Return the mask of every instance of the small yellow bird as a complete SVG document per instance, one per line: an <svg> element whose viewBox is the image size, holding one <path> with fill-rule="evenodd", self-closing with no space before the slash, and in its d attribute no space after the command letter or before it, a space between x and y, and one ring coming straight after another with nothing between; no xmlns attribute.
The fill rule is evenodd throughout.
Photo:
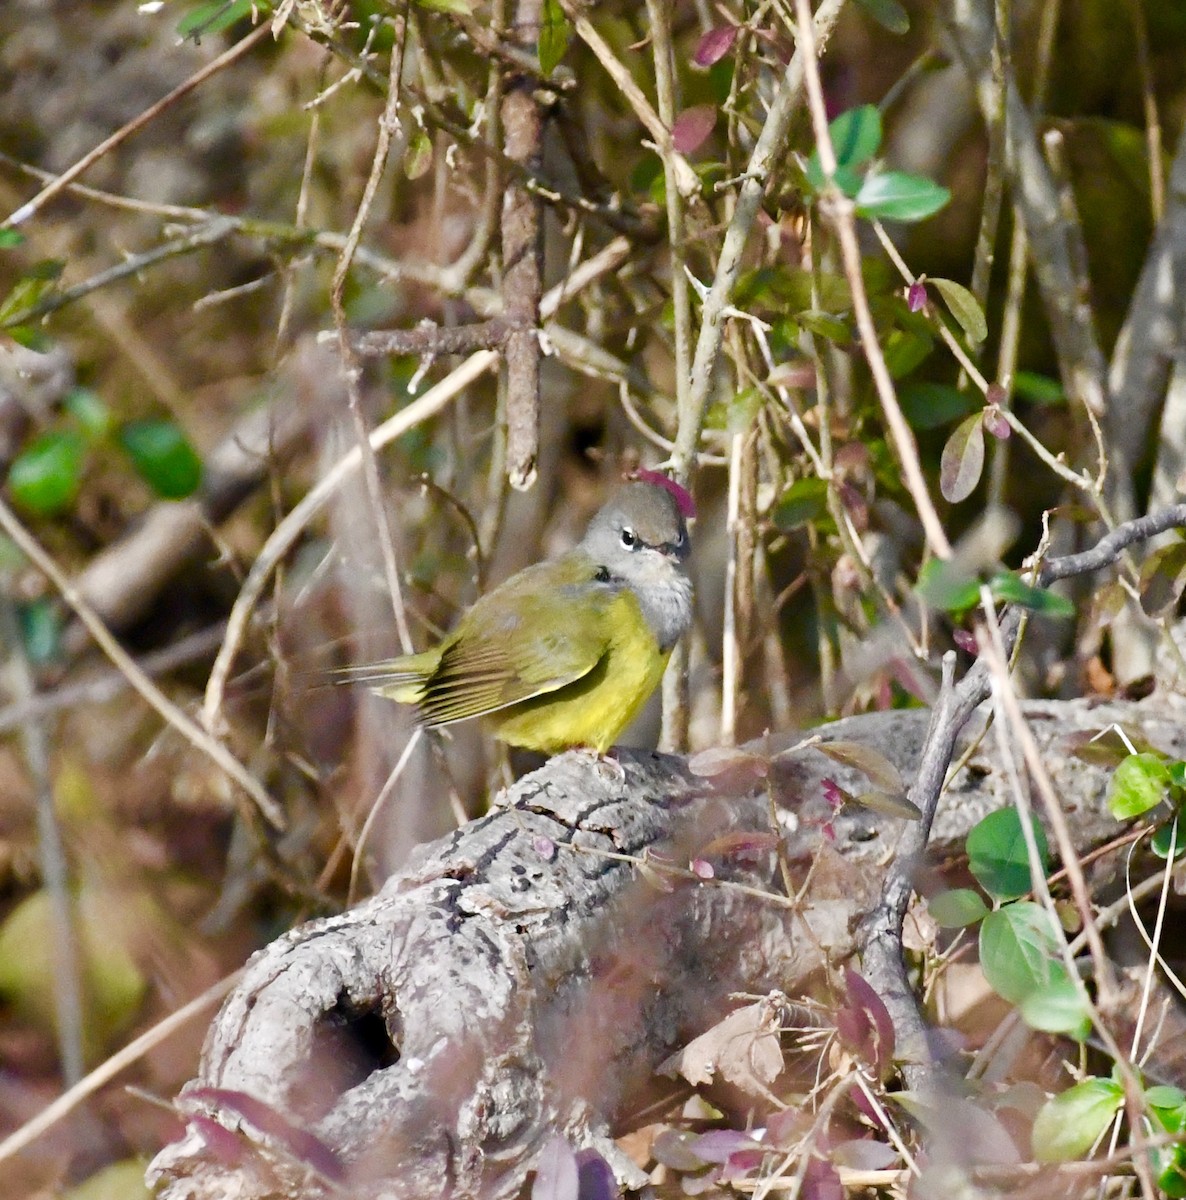
<svg viewBox="0 0 1186 1200"><path fill-rule="evenodd" d="M692 585L684 567L690 550L685 518L694 514L691 498L684 488L658 473L641 470L594 516L581 543L556 559L525 568L479 599L462 617L454 630L432 649L349 671L350 678L371 684L379 695L417 707L423 725L437 727L476 717L487 717L496 736L509 744L549 754L580 746L604 753L637 714L660 681L671 651L692 620Z"/></svg>

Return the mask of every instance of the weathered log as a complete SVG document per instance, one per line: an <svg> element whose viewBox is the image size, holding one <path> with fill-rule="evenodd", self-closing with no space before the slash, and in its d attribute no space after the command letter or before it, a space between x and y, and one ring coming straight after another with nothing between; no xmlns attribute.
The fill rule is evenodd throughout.
<svg viewBox="0 0 1186 1200"><path fill-rule="evenodd" d="M546 1139L558 1131L574 1145L598 1147L629 1182L639 1177L609 1141L616 1115L635 1105L659 1061L722 1017L734 992L800 991L811 978L852 953L854 927L873 903L903 822L854 808L832 817L821 784L829 778L856 794L868 781L814 749L787 751L793 742L785 736L757 747L757 765L740 758L711 779L693 774L683 759L622 750L616 766L575 751L554 759L503 794L491 814L420 850L377 896L345 914L299 927L259 953L210 1030L199 1075L179 1101L192 1120L186 1137L157 1156L149 1175L166 1200L224 1197L396 1197L516 1195ZM1082 850L1117 832L1102 802L1109 771L1068 752L1073 737L1120 721L1171 753L1186 754L1186 726L1177 707L1165 700L1138 704L1030 703L1027 713ZM1007 798L989 737L949 792L936 822L931 853L955 856L969 827ZM926 733L927 713L915 710L855 718L828 726L822 735L876 747L909 777ZM773 794L792 883L811 882L796 904L788 903L770 829Z"/></svg>

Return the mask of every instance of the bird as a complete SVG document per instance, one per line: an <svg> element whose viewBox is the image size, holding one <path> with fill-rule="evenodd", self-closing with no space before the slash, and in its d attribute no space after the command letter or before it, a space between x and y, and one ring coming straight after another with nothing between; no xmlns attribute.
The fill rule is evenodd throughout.
<svg viewBox="0 0 1186 1200"><path fill-rule="evenodd" d="M683 487L658 472L640 469L596 512L579 544L556 558L526 567L478 599L444 638L431 649L348 670L348 677L367 684L380 696L415 707L420 724L433 729L478 717L486 718L495 736L510 745L550 755L577 748L605 755L659 684L672 649L693 621L693 587L686 568L690 550L686 520L695 514L691 498Z"/></svg>

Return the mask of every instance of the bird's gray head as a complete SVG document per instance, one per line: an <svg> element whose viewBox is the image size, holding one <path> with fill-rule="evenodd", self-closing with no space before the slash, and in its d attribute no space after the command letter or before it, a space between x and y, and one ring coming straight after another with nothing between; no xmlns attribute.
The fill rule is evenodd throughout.
<svg viewBox="0 0 1186 1200"><path fill-rule="evenodd" d="M673 491L656 484L636 480L623 486L594 517L580 545L612 578L631 588L637 596L645 616L662 647L668 650L691 623L691 585L684 567L691 547L684 517Z"/></svg>

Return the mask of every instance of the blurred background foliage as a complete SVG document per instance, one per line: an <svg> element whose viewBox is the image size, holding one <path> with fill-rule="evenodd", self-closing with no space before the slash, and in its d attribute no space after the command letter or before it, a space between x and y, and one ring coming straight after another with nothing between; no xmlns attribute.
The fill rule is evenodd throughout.
<svg viewBox="0 0 1186 1200"><path fill-rule="evenodd" d="M0 230L0 450L9 502L176 703L196 710L237 586L276 523L354 442L329 304L332 278L370 173L396 27L405 40L399 125L343 293L351 331L467 326L499 311L502 272L496 228L508 178L496 115L507 63L487 39L512 19L500 0L428 0L410 5L306 0L280 6L276 32L169 104L16 230ZM326 670L397 651L375 514L360 483L347 484L287 557L235 663L218 730L287 812L288 831L270 841L240 815L230 782L121 684L44 577L1 545L8 664L0 781L0 1131L20 1126L71 1076L232 970L252 949L300 919L345 903L357 831L411 732L406 713L326 682ZM803 106L749 242L694 475L698 623L690 651L690 742L698 747L848 712L926 701L952 622L923 613L914 598L924 544L855 334L850 291L804 175L814 142ZM539 175L545 202L545 287L554 287L620 237L626 244L614 268L560 301L544 359L537 483L520 494L505 479L505 387L489 372L378 456L413 638L421 646L486 585L571 542L624 468L664 462L677 431L672 284L662 165L622 91L552 2L553 38L534 93L546 116ZM1010 509L1015 534L971 555L969 572L1019 565L1041 537L1045 510L1061 505L1071 538L1097 512L1022 441L986 418L988 466L952 504L942 458L955 430L986 403L937 334L942 320L1049 454L1092 468L1093 430L1065 381L1033 279L1022 288L1014 370L998 379L1014 216L1005 204L980 298L966 306L992 165L989 136L934 4L848 3L821 63L830 116L879 106L877 161L951 192L929 219L887 226L912 275L956 284L911 292L864 221L864 277L882 343L944 524L954 541L996 504ZM1157 220L1173 145L1186 117L1186 10L1178 0L1078 0L1057 10L1047 65L1038 50L1046 3L1012 3L1011 69L1027 99L1044 76L1041 125L1083 229L1091 318L1105 355L1112 351ZM11 0L0 8L0 209L9 212L251 30L249 5ZM711 282L739 179L794 40L781 5L679 1L670 6L679 109L675 140L699 178L682 248L694 288ZM477 812L506 768L478 730L465 728L412 762L368 844L362 875L379 882L416 843ZM151 1152L174 1128L170 1114L111 1089L4 1170L7 1195L55 1194L109 1163ZM1114 688L1103 612L1072 591L1074 619L1041 621L1024 673L1030 690L1058 695ZM460 360L447 355L366 358L360 378L363 417L370 428L405 408ZM588 18L646 96L655 92L646 7L605 2ZM201 1021L154 1049L135 1069L143 1086L167 1097L192 1073ZM45 796L61 830L74 946L64 945L46 877ZM54 1015L55 972L71 977L82 1006L73 1063ZM722 730L722 655L735 638L734 715ZM1157 450L1153 436L1132 468L1137 497L1146 496ZM896 632L895 611L912 621L921 654ZM633 738L657 737L657 705ZM726 563L742 582L726 606ZM738 512L726 520L731 474Z"/></svg>

